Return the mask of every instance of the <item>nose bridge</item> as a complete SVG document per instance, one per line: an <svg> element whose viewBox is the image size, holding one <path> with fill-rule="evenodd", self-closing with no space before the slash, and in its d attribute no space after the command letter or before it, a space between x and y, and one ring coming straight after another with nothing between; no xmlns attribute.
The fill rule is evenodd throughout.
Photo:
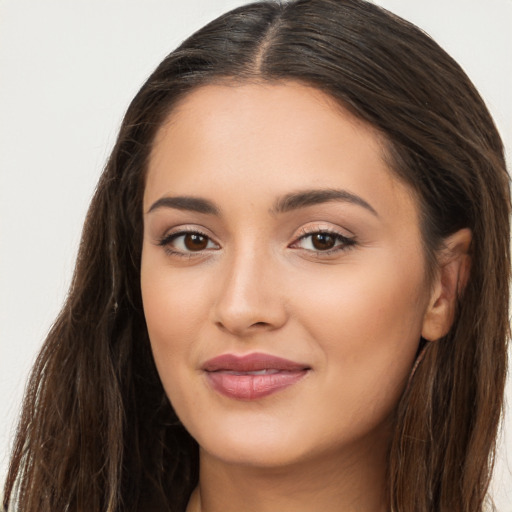
<svg viewBox="0 0 512 512"><path fill-rule="evenodd" d="M224 260L216 301L214 314L216 323L228 330L239 335L251 332L256 328L276 329L286 321L285 305L278 286L279 272L277 259L273 257L269 248L253 239L236 248Z"/></svg>

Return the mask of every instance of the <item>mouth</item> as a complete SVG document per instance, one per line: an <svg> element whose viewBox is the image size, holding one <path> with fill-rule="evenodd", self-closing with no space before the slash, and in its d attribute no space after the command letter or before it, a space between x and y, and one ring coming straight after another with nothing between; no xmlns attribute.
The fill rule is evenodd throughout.
<svg viewBox="0 0 512 512"><path fill-rule="evenodd" d="M202 366L208 382L213 389L223 395L233 399L249 401L256 400L285 389L300 381L312 369L308 365L266 354L254 353L243 356L238 356L234 354L225 354L209 360Z"/></svg>

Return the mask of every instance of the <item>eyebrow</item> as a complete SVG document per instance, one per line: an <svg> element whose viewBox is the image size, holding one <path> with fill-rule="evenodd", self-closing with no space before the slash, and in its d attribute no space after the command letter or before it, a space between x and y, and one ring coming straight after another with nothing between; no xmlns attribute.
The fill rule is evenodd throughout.
<svg viewBox="0 0 512 512"><path fill-rule="evenodd" d="M374 215L378 217L378 213L369 203L359 196L345 190L333 189L313 189L289 193L277 199L270 211L273 214L280 213L284 213L314 205L335 201L346 202L363 207ZM171 208L196 212L198 213L219 216L221 210L211 201L204 198L189 196L167 196L159 199L151 205L147 213L149 213L160 208Z"/></svg>
<svg viewBox="0 0 512 512"><path fill-rule="evenodd" d="M311 190L300 191L288 194L278 199L275 203L271 211L273 213L283 213L302 208L318 204L335 201L346 202L363 207L377 217L379 216L377 212L369 203L359 196L345 190L333 189L315 189Z"/></svg>
<svg viewBox="0 0 512 512"><path fill-rule="evenodd" d="M173 197L162 197L152 204L147 213L149 213L157 209L164 207L192 211L204 214L214 215L218 216L220 212L217 206L212 202L207 199L189 196L177 196Z"/></svg>

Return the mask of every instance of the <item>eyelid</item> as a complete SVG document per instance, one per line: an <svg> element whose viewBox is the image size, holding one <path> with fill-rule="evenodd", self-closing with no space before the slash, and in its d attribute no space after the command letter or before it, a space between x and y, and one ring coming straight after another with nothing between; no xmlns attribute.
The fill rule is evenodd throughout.
<svg viewBox="0 0 512 512"><path fill-rule="evenodd" d="M354 237L355 235L350 231L348 229L326 223L319 222L317 223L311 222L299 228L296 238L300 238L301 236L305 236L316 233L331 233L349 239Z"/></svg>
<svg viewBox="0 0 512 512"><path fill-rule="evenodd" d="M179 226L165 232L163 236L157 239L157 245L162 246L170 255L180 256L189 258L191 257L204 255L205 252L220 249L220 244L210 235L204 230L196 226ZM210 243L215 244L216 248L206 248L202 250L194 251L181 250L172 248L170 243L182 236L190 235L188 234L197 234L206 237Z"/></svg>
<svg viewBox="0 0 512 512"><path fill-rule="evenodd" d="M353 235L346 235L342 233L340 229L333 228L333 226L317 225L315 226L306 226L301 228L293 241L289 246L289 247L303 250L307 252L312 253L320 257L324 257L348 250L354 247L357 243L356 237ZM309 249L297 247L297 244L308 237L320 233L326 233L336 238L343 243L334 246L333 248L324 250L316 249Z"/></svg>
<svg viewBox="0 0 512 512"><path fill-rule="evenodd" d="M323 224L317 225L302 226L288 247L294 249L302 250L306 252L314 254L319 257L324 257L348 250L357 244L355 236L342 234L344 230ZM203 256L207 252L220 249L220 244L205 230L195 225L191 226L185 226L181 225L173 228L169 230L161 237L157 239L156 244L164 248L169 254L189 258ZM188 234L198 234L208 239L208 244L214 244L216 247L209 247L195 251L194 250L180 249L171 246L172 242L182 236L190 235ZM336 240L335 245L329 249L321 249L300 247L300 242L306 238L320 233L332 235Z"/></svg>

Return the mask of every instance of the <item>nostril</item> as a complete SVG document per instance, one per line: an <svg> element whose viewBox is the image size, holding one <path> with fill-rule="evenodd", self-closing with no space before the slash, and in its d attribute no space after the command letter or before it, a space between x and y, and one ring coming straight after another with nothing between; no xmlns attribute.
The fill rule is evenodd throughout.
<svg viewBox="0 0 512 512"><path fill-rule="evenodd" d="M265 327L269 326L269 324L265 322L257 322L253 324L252 323L252 327Z"/></svg>

